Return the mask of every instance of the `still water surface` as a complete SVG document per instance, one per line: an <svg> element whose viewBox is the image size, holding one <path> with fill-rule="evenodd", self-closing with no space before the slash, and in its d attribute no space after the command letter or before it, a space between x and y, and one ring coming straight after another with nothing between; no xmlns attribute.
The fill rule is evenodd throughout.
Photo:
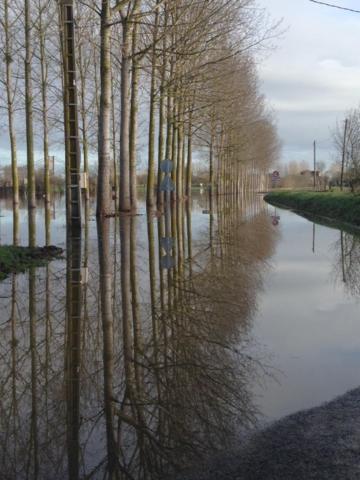
<svg viewBox="0 0 360 480"><path fill-rule="evenodd" d="M271 418L277 418L301 409L312 407L344 393L348 390L360 386L360 340L359 304L360 294L360 237L343 231L315 224L289 211L277 210L281 218L280 238L271 261L272 269L265 274L264 293L259 296L258 313L254 322L253 335L266 345L272 356L271 365L280 371L277 377L278 382L268 382L261 403L261 411Z"/></svg>
<svg viewBox="0 0 360 480"><path fill-rule="evenodd" d="M168 226L165 216L148 215L143 207L139 216L107 220L98 225L92 214L95 205L90 206L81 239L66 237L64 199L58 198L52 207L51 242L66 249L65 258L26 273L12 276L0 284L0 407L1 479L125 478L142 479L172 478L173 474L225 448L233 448L244 434L260 425L300 409L311 407L359 385L360 329L358 301L360 290L360 240L352 234L317 225L288 211L276 210L257 197L236 200L223 198L215 205L204 195L194 196L190 209L182 204L169 209ZM0 244L10 243L12 234L11 201L1 199ZM40 204L36 215L38 244L45 244L44 213ZM25 205L21 212L20 237L23 244L27 242L27 221Z"/></svg>

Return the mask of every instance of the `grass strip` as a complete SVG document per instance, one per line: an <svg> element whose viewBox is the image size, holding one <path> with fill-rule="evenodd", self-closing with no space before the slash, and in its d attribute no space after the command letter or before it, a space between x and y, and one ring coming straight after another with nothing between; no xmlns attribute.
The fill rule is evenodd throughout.
<svg viewBox="0 0 360 480"><path fill-rule="evenodd" d="M360 195L342 192L321 192L299 191L275 191L267 194L264 198L268 203L276 206L289 208L301 212L307 213L360 227Z"/></svg>

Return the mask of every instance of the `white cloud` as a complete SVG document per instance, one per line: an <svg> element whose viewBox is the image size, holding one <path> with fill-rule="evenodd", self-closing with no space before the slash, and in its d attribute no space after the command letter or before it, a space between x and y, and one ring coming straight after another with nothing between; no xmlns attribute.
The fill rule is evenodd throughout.
<svg viewBox="0 0 360 480"><path fill-rule="evenodd" d="M293 158L311 156L313 139L318 138L324 161L332 161L331 144L329 131L348 109L352 108L360 103L360 58L358 54L359 48L360 14L355 14L313 4L307 0L258 0L259 4L267 9L273 18L283 18L283 25L288 29L279 41L278 47L259 68L263 89L278 118L279 131L284 147L283 160L289 160ZM359 8L359 3L355 0L348 0L340 3L351 8Z"/></svg>

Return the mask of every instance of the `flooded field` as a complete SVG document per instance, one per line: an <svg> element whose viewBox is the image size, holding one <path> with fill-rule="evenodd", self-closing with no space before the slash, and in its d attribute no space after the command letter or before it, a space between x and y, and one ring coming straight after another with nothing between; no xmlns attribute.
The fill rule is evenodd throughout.
<svg viewBox="0 0 360 480"><path fill-rule="evenodd" d="M64 199L58 197L51 209L51 220L45 229L45 213L40 203L36 215L37 245L47 242L66 249L64 258L0 282L0 393L0 440L2 452L0 470L4 479L122 478L139 479L173 478L173 474L240 444L242 436L262 425L285 415L318 404L359 385L360 326L358 316L360 243L358 236L312 223L290 212L271 208L258 196L246 198L221 197L217 203L197 193L190 204L169 205L165 215L147 215L143 206L138 215L95 221L93 203L87 208L81 237L71 237L66 233ZM0 201L0 244L12 243L12 215L10 199ZM20 244L27 244L27 217L25 203L20 210Z"/></svg>

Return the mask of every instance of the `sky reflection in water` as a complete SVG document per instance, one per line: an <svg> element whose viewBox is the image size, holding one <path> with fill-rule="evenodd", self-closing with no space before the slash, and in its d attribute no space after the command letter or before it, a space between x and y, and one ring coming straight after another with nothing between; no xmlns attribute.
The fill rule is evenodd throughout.
<svg viewBox="0 0 360 480"><path fill-rule="evenodd" d="M331 399L360 384L359 364L360 360L359 290L360 284L359 272L360 238L349 233L318 225L314 227L313 223L288 211L278 210L281 220L281 238L271 262L273 267L265 276L265 294L260 297L259 314L254 324L253 335L273 353L272 365L281 372L277 377L280 383L268 382L260 406L261 411L270 418L277 418L300 409L309 408Z"/></svg>

